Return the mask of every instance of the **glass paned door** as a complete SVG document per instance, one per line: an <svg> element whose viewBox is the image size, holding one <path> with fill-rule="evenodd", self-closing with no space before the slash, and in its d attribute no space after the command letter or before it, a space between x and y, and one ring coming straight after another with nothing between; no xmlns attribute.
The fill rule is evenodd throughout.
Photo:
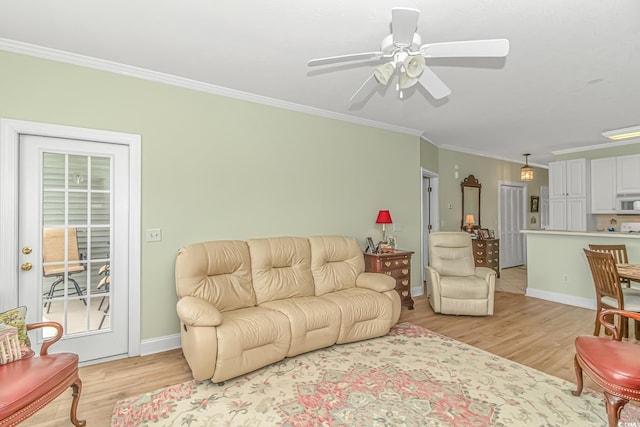
<svg viewBox="0 0 640 427"><path fill-rule="evenodd" d="M79 353L81 362L113 357L127 353L128 347L129 235L128 202L129 198L128 149L123 145L28 135L22 135L20 139L20 168L19 243L21 250L22 267L19 278L19 302L27 307L31 321L55 321L63 325L64 335L55 350ZM52 332L45 330L38 342Z"/></svg>
<svg viewBox="0 0 640 427"><path fill-rule="evenodd" d="M62 324L66 335L78 334L110 328L110 259L112 194L110 185L111 177L111 157L42 152L42 197L44 202L42 212L43 236L43 274L41 280L41 290L43 297L43 321L52 320Z"/></svg>

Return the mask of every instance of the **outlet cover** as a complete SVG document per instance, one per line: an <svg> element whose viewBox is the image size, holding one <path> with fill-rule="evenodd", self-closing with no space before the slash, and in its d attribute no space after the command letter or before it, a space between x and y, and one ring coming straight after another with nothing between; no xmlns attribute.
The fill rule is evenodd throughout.
<svg viewBox="0 0 640 427"><path fill-rule="evenodd" d="M145 240L148 242L159 242L162 240L162 236L161 229L155 228L153 229L146 229L145 236Z"/></svg>

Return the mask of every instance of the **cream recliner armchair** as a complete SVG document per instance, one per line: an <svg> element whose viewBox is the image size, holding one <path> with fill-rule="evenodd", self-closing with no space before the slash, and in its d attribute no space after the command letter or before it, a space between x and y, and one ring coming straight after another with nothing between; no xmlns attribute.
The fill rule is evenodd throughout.
<svg viewBox="0 0 640 427"><path fill-rule="evenodd" d="M460 315L474 315L479 316L492 315L494 310L494 297L496 273L493 269L485 267L475 267L472 248L471 235L465 232L436 232L429 235L429 258L430 264L427 268L427 293L430 304L436 313Z"/></svg>

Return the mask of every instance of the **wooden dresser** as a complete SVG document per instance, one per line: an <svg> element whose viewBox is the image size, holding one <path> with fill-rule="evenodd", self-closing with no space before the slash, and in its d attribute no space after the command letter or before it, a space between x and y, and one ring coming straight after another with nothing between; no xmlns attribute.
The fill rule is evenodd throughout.
<svg viewBox="0 0 640 427"><path fill-rule="evenodd" d="M390 253L379 253L377 254L365 253L365 271L370 272L387 274L396 280L396 290L400 295L402 306L412 310L414 307L414 302L411 296L411 286L410 282L411 272L411 257L414 252L398 250Z"/></svg>
<svg viewBox="0 0 640 427"><path fill-rule="evenodd" d="M476 266L480 266L492 268L496 271L498 277L500 277L499 254L499 239L488 239L482 240L476 239L472 239L473 245L473 253Z"/></svg>

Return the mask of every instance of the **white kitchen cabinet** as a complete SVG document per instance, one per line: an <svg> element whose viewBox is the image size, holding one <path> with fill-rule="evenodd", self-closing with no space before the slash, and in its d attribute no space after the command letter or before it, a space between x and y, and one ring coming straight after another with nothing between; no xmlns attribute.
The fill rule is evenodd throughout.
<svg viewBox="0 0 640 427"><path fill-rule="evenodd" d="M591 160L591 214L602 214L615 213L616 209L617 169L617 159L614 157Z"/></svg>
<svg viewBox="0 0 640 427"><path fill-rule="evenodd" d="M640 155L630 155L628 156L624 156L616 157L617 163L617 194L640 194Z"/></svg>
<svg viewBox="0 0 640 427"><path fill-rule="evenodd" d="M553 230L586 231L596 226L594 216L590 214L591 203L590 180L590 163L585 159L573 159L571 160L553 162L549 163L549 228Z"/></svg>

